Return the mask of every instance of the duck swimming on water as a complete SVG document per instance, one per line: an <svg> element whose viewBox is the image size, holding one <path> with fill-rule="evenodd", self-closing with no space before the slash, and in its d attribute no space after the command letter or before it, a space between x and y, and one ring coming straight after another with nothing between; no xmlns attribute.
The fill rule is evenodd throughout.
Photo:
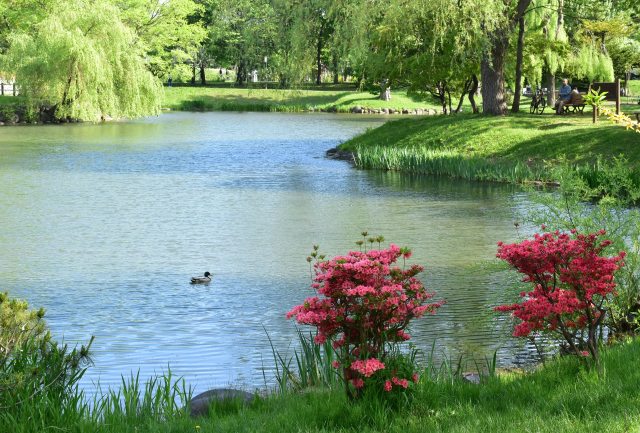
<svg viewBox="0 0 640 433"><path fill-rule="evenodd" d="M202 284L211 282L211 273L209 272L205 272L203 276L192 277L191 280L191 284Z"/></svg>

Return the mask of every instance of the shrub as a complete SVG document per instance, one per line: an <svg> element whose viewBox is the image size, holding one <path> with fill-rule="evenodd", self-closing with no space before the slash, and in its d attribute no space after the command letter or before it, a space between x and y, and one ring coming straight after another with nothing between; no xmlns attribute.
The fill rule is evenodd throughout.
<svg viewBox="0 0 640 433"><path fill-rule="evenodd" d="M589 356L598 364L598 349L599 329L605 319L606 313L605 303L607 298L615 295L614 273L623 263L624 251L613 257L602 257L603 250L612 243L608 240L598 240L606 233L602 230L597 233L583 235L573 230L570 234L557 231L534 235L534 239L512 244L499 243L497 257L504 260L524 275L523 282L533 284L533 291L520 293L522 300L518 303L495 307L498 312L511 312L520 322L515 326L513 335L517 337L528 337L543 333L565 340L570 353L583 357Z"/></svg>
<svg viewBox="0 0 640 433"><path fill-rule="evenodd" d="M295 317L298 323L317 327L316 344L322 344L330 339L337 352L334 368L341 369L347 395L352 398L360 396L365 387L377 386L387 391L396 390L402 393L415 377L415 363L408 369L397 349L398 344L411 338L405 331L411 320L427 313L434 313L443 302L428 302L435 294L428 291L416 276L424 269L420 266L412 265L407 270L396 265L398 258L410 258L410 250L391 245L388 249L353 251L326 261L321 256L315 265L315 275L312 286L320 296L310 297L287 313L288 318Z"/></svg>
<svg viewBox="0 0 640 433"><path fill-rule="evenodd" d="M78 405L82 405L76 385L84 373L90 360L88 352L91 342L86 346L70 349L65 345L59 345L52 340L43 319L44 313L43 309L36 311L29 310L26 302L10 299L7 294L0 294L0 431L4 431L1 426L24 425L40 425L59 424L63 418L67 421L79 419L82 415Z"/></svg>

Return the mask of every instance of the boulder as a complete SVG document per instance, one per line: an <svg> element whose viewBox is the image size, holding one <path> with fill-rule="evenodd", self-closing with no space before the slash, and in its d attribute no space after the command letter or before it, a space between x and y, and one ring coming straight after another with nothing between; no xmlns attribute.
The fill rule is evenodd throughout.
<svg viewBox="0 0 640 433"><path fill-rule="evenodd" d="M402 109L402 114L409 114L409 110L405 108Z"/></svg>
<svg viewBox="0 0 640 433"><path fill-rule="evenodd" d="M332 159L341 160L352 162L354 161L354 156L352 152L348 151L343 151L336 148L332 148L328 150L327 150L325 155L328 159Z"/></svg>
<svg viewBox="0 0 640 433"><path fill-rule="evenodd" d="M205 416L208 414L209 408L214 401L236 400L240 401L244 404L248 404L254 400L255 394L240 390L225 388L218 389L213 389L202 393L192 398L189 404L190 408L190 414L192 417Z"/></svg>
<svg viewBox="0 0 640 433"><path fill-rule="evenodd" d="M355 106L351 108L351 113L360 114L363 112L363 108L359 106Z"/></svg>

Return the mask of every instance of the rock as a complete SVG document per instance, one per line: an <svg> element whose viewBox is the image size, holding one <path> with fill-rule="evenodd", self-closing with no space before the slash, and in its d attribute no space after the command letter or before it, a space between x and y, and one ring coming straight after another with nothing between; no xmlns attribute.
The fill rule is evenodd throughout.
<svg viewBox="0 0 640 433"><path fill-rule="evenodd" d="M192 417L205 416L207 415L211 403L215 401L236 400L241 401L244 405L252 402L255 397L255 394L240 390L225 388L218 389L213 389L202 393L192 398L189 404L190 408L190 414Z"/></svg>
<svg viewBox="0 0 640 433"><path fill-rule="evenodd" d="M363 112L363 108L359 106L355 106L350 109L351 113L360 114Z"/></svg>
<svg viewBox="0 0 640 433"><path fill-rule="evenodd" d="M479 374L474 372L465 372L467 373L462 373L462 376L463 380L473 384L480 384L481 380L481 378Z"/></svg>
<svg viewBox="0 0 640 433"><path fill-rule="evenodd" d="M387 108L383 108L382 111L383 114L389 114L389 110Z"/></svg>
<svg viewBox="0 0 640 433"><path fill-rule="evenodd" d="M332 149L327 150L325 155L328 159L332 159L341 160L352 162L354 161L354 157L352 152L348 151L343 151L339 149L335 148L330 148Z"/></svg>
<svg viewBox="0 0 640 433"><path fill-rule="evenodd" d="M0 126L4 126L6 124L4 122L0 121Z"/></svg>
<svg viewBox="0 0 640 433"><path fill-rule="evenodd" d="M416 109L415 111L416 115L423 115L424 113L425 112L421 109Z"/></svg>
<svg viewBox="0 0 640 433"><path fill-rule="evenodd" d="M389 114L393 114L397 111L395 109L391 108L388 109Z"/></svg>
<svg viewBox="0 0 640 433"><path fill-rule="evenodd" d="M409 114L409 110L405 108L402 109L402 114Z"/></svg>

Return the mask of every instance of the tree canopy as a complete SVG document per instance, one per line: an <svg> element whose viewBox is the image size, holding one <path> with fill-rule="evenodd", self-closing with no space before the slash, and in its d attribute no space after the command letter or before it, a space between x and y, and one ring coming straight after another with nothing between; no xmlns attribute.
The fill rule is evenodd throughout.
<svg viewBox="0 0 640 433"><path fill-rule="evenodd" d="M192 83L207 84L207 68L217 67L235 70L236 85L246 85L253 70L258 70L260 79L272 81L283 87L311 84L350 82L361 88L379 89L382 96L388 96L388 88L401 86L419 94L432 94L439 100L445 113L459 112L463 98L481 91L484 113L505 114L513 97L512 111L518 111L520 90L525 82L534 87L548 87L550 99L560 75L582 82L630 78L632 69L640 67L640 7L635 0L417 0L410 2L385 2L378 0L166 0L5 0L0 6L0 75L18 78L26 95L54 106L57 115L94 119L106 116L132 116L157 112L161 90L159 81L191 71Z"/></svg>

